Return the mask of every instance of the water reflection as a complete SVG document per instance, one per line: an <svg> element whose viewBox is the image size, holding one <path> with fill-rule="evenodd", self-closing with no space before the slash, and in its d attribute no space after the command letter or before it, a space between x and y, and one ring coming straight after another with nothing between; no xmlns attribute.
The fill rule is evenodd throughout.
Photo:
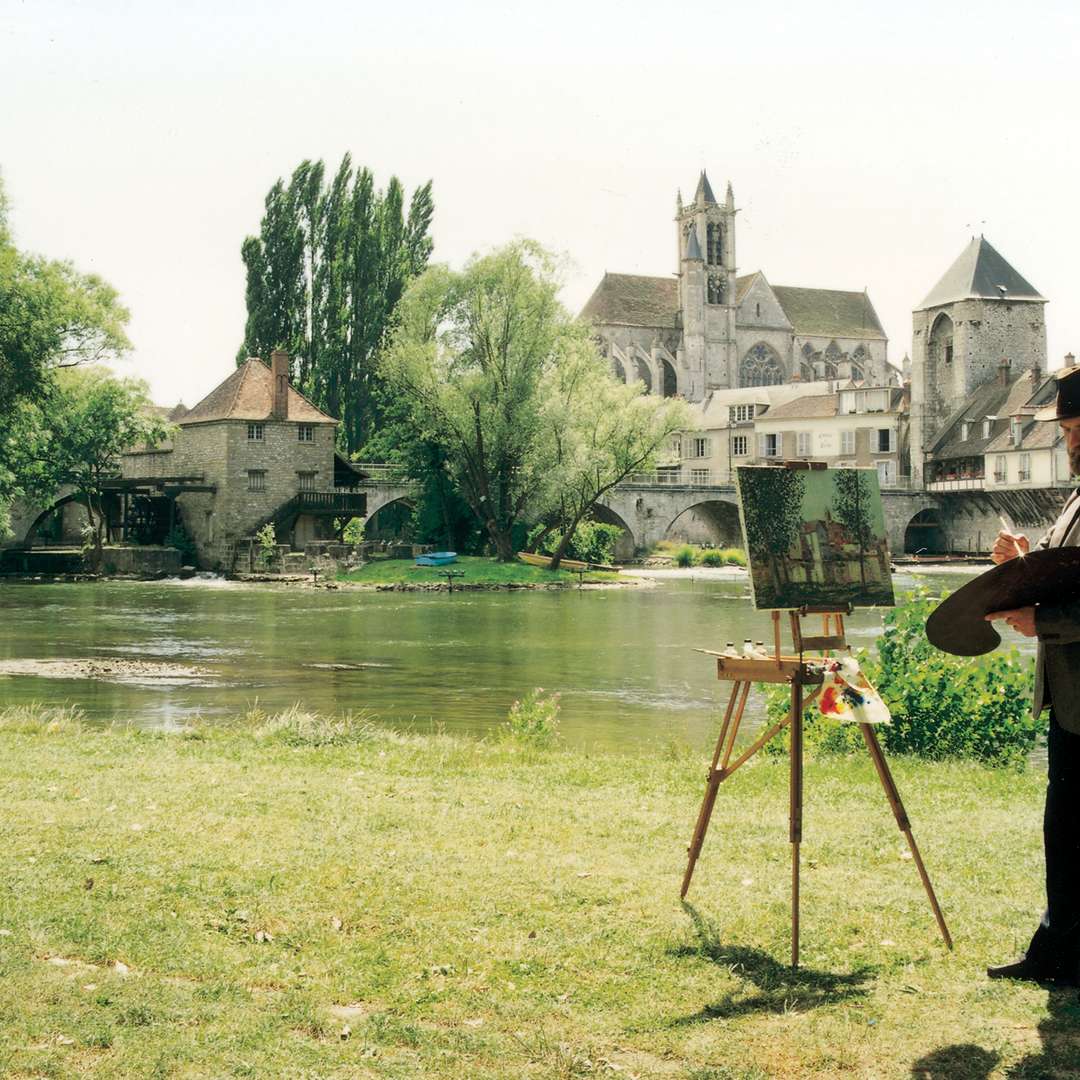
<svg viewBox="0 0 1080 1080"><path fill-rule="evenodd" d="M4 702L77 703L94 719L176 727L195 715L212 718L243 711L256 702L270 712L299 702L324 713L370 708L388 725L484 734L500 725L512 700L538 686L562 693L562 731L572 744L628 748L673 739L699 748L714 737L716 714L727 689L716 681L712 661L693 650L771 636L769 616L751 609L744 580L706 580L666 579L654 588L559 592L455 594L339 592L207 582L109 583L78 585L0 585L0 658L128 658L190 663L213 675L194 684L159 686L18 676L0 680ZM853 642L868 645L881 627L882 611L859 611L847 622ZM897 593L921 583L954 589L971 574L898 575ZM760 722L764 702L754 694L746 719Z"/></svg>

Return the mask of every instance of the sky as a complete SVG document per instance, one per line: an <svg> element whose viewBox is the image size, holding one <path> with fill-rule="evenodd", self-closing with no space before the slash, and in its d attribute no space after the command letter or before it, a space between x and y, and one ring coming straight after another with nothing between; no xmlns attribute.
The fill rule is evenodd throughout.
<svg viewBox="0 0 1080 1080"><path fill-rule="evenodd" d="M412 2L200 0L0 0L0 166L18 246L103 275L130 309L132 350L117 369L147 379L158 402L194 404L232 370L245 319L241 241L258 230L265 192L306 157L336 166L345 152L374 172L379 187L396 174L409 191L431 178L434 188L434 259L455 265L522 234L568 256L563 302L578 311L605 271L662 275L675 272L674 196L690 196L703 167L719 196L730 179L739 209L736 251L740 274L761 269L772 284L869 290L897 365L910 349L911 312L975 234L982 233L1047 299L1049 367L1080 348L1080 151L1076 103L1080 98L1080 6L1054 2L845 2L742 4L593 0Z"/></svg>

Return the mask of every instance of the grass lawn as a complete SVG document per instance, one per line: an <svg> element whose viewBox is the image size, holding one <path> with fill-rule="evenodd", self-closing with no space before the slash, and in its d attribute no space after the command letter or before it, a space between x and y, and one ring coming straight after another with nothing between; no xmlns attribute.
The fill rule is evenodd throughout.
<svg viewBox="0 0 1080 1080"><path fill-rule="evenodd" d="M445 569L464 572L464 577L454 578L454 586L477 584L505 585L510 584L576 585L579 581L578 573L562 570L552 571L519 562L501 563L492 558L472 556L460 556ZM338 575L338 580L370 584L445 584L447 579L441 567L418 567L410 560L376 558L359 569ZM618 580L616 573L591 571L584 574L584 583L608 582Z"/></svg>
<svg viewBox="0 0 1080 1080"><path fill-rule="evenodd" d="M670 749L633 757L386 733L361 722L330 725L296 716L250 728L166 735L92 730L10 709L0 719L0 1074L8 1077L629 1078L736 1080L770 1077L1033 1077L1079 1075L1080 1023L1076 994L986 981L982 968L1020 951L1041 910L1041 778L959 764L894 762L896 777L958 946L947 954L870 764L861 758L809 762L803 855L803 969L788 970L787 768L784 760L758 760L723 787L687 906L677 900L686 847L700 798L706 757Z"/></svg>

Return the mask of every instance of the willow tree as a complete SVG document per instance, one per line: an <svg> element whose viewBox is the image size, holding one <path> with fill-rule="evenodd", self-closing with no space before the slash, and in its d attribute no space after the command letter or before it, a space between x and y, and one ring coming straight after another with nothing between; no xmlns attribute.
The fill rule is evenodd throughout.
<svg viewBox="0 0 1080 1080"><path fill-rule="evenodd" d="M514 558L514 527L550 506L557 479L555 433L549 414L551 381L557 369L578 346L581 331L556 298L559 285L553 258L534 242L522 240L471 261L459 272L440 265L429 269L412 283L401 305L399 324L380 366L391 391L409 402L415 434L441 449L445 471L483 527L500 561Z"/></svg>
<svg viewBox="0 0 1080 1080"><path fill-rule="evenodd" d="M392 176L384 192L377 189L371 172L365 168L354 170L348 153L329 180L322 162L302 161L289 180L279 179L268 192L259 235L245 238L241 251L246 270L247 323L238 362L250 355L268 356L274 348L286 348L293 361L292 377L307 396L328 413L342 420L341 435L348 453L357 450L380 422L378 355L394 322L396 307L409 281L426 267L433 246L429 233L433 212L430 182L415 189L407 204L401 181Z"/></svg>

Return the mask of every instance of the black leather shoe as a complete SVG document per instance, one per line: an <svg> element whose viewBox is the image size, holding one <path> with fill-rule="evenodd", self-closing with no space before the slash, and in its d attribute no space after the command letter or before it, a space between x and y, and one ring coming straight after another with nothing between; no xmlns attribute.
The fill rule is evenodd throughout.
<svg viewBox="0 0 1080 1080"><path fill-rule="evenodd" d="M1066 967L1042 964L1025 957L1020 960L1009 964L987 968L987 976L992 979L1009 979L1061 986L1078 986L1077 972Z"/></svg>

